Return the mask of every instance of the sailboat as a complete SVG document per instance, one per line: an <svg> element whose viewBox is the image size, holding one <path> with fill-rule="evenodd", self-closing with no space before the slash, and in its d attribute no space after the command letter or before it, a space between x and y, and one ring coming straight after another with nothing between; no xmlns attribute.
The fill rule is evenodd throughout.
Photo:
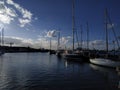
<svg viewBox="0 0 120 90"><path fill-rule="evenodd" d="M57 46L56 55L58 58L61 58L63 53L64 53L64 50L60 48L60 31L58 31L58 42Z"/></svg>
<svg viewBox="0 0 120 90"><path fill-rule="evenodd" d="M93 65L94 64L107 67L115 68L119 68L120 66L120 55L118 55L118 57L119 58L115 58L115 57L114 55L111 59L111 57L109 57L108 46L108 32L107 28L108 30L107 25L108 25L107 20L108 13L107 12L107 8L105 12L106 19L106 23L105 27L106 31L106 55L105 53L104 57L101 57L97 58L99 57L93 58L91 58L90 61ZM113 60L114 58L116 60ZM109 19L110 21L110 18ZM112 24L112 23L111 22L111 24ZM118 44L118 46L119 46L119 45Z"/></svg>
<svg viewBox="0 0 120 90"><path fill-rule="evenodd" d="M66 51L64 55L63 54L64 59L68 60L77 61L83 61L82 57L83 55L79 53L80 54L76 53L75 54L74 45L75 39L74 41L75 34L74 36L75 32L75 20L74 15L75 11L74 13L74 8L75 0L73 0L72 7L72 45L73 43L72 47L72 51Z"/></svg>

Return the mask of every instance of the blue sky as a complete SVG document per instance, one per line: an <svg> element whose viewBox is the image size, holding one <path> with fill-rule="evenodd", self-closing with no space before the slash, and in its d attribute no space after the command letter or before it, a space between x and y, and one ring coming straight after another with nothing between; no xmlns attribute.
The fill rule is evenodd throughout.
<svg viewBox="0 0 120 90"><path fill-rule="evenodd" d="M14 45L19 46L28 46L40 48L39 47L49 48L49 37L51 37L52 37L52 45L53 43L52 48L56 48L57 46L57 37L53 37L51 36L55 36L54 34L58 35L57 34L59 30L61 34L61 47L63 47L67 46L67 48L70 48L72 44L71 45L72 25L72 0L28 0L30 1L22 0L1 0L0 3L0 19L1 17L0 22L1 27L4 27L5 31L5 43L14 42ZM75 30L77 30L79 36L79 40L80 40L80 36L81 26L82 24L83 30L83 44L85 48L86 46L86 28L87 30L86 22L90 23L89 24L90 36L89 34L90 44L90 48L93 48L92 43L96 44L95 45L94 47L98 49L102 49L105 48L105 35L104 20L105 22L104 12L105 8L107 8L111 18L113 24L117 34L117 36L120 36L120 13L119 11L120 7L119 5L120 1L118 0L75 0ZM111 29L110 31L109 29L110 34L109 38L111 43L112 40L114 40ZM114 47L111 44L110 48Z"/></svg>

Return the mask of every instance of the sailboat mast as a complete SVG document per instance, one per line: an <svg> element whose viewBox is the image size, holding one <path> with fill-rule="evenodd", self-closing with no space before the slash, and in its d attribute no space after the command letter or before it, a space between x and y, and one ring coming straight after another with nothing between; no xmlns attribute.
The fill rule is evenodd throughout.
<svg viewBox="0 0 120 90"><path fill-rule="evenodd" d="M107 24L108 24L107 19L107 8L105 11L105 24L106 36L106 49L108 55L108 35Z"/></svg>
<svg viewBox="0 0 120 90"><path fill-rule="evenodd" d="M83 29L81 24L81 50L82 48L82 40L83 42L82 37Z"/></svg>
<svg viewBox="0 0 120 90"><path fill-rule="evenodd" d="M75 10L74 3L75 5L75 0L73 0L72 5L72 33L73 43L73 47L72 48L74 52L74 38L75 26L75 19L74 15L75 13L74 8Z"/></svg>
<svg viewBox="0 0 120 90"><path fill-rule="evenodd" d="M112 30L115 37L116 42L118 46L119 49L120 47L119 42L117 38L117 36L115 32L114 27L112 25L113 25L111 19L109 15L107 13L107 16L109 20L111 26L112 26Z"/></svg>
<svg viewBox="0 0 120 90"><path fill-rule="evenodd" d="M89 50L89 30L88 21L87 24L87 50Z"/></svg>
<svg viewBox="0 0 120 90"><path fill-rule="evenodd" d="M50 52L51 50L51 36L50 38Z"/></svg>
<svg viewBox="0 0 120 90"><path fill-rule="evenodd" d="M0 30L0 48L2 45L2 34Z"/></svg>
<svg viewBox="0 0 120 90"><path fill-rule="evenodd" d="M0 46L4 46L4 28L2 28L0 34Z"/></svg>
<svg viewBox="0 0 120 90"><path fill-rule="evenodd" d="M60 31L58 31L58 42L57 51L59 49L60 45Z"/></svg>
<svg viewBox="0 0 120 90"><path fill-rule="evenodd" d="M76 38L78 47L79 47L79 43L78 36L78 32L76 30L75 34L76 32Z"/></svg>

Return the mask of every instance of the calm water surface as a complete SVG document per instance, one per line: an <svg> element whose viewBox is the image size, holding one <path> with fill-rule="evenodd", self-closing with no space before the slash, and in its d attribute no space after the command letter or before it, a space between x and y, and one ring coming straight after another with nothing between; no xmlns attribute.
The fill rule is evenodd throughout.
<svg viewBox="0 0 120 90"><path fill-rule="evenodd" d="M69 62L63 59L60 59L55 56L56 55L51 55L51 56L47 53L7 53L1 57L0 58L0 90L119 90L118 87L118 82L120 81L120 77L117 72L112 69L105 68L96 66L88 63L83 63Z"/></svg>

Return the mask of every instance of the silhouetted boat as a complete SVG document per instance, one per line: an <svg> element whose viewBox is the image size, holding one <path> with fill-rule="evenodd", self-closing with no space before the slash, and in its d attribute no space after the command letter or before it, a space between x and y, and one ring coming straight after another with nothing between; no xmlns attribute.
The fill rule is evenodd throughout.
<svg viewBox="0 0 120 90"><path fill-rule="evenodd" d="M75 27L75 21L74 14L75 14L74 10L74 6L75 0L71 0L73 1L72 4L72 33L73 37L72 35L73 43L72 41L73 45L72 50L71 52L67 51L64 53L63 57L67 60L80 61L80 62L83 61L82 56L83 55L77 54L75 53L74 46L74 41Z"/></svg>
<svg viewBox="0 0 120 90"><path fill-rule="evenodd" d="M60 49L56 51L56 56L61 58L63 56L64 50Z"/></svg>
<svg viewBox="0 0 120 90"><path fill-rule="evenodd" d="M56 55L58 58L61 58L63 53L64 53L64 50L60 48L60 31L58 31L58 42L57 46Z"/></svg>
<svg viewBox="0 0 120 90"><path fill-rule="evenodd" d="M50 50L49 53L50 55L55 54L56 54L56 51L54 50Z"/></svg>
<svg viewBox="0 0 120 90"><path fill-rule="evenodd" d="M82 56L83 57L84 56L77 54L67 54L63 57L67 60L69 60L82 62L83 60Z"/></svg>

